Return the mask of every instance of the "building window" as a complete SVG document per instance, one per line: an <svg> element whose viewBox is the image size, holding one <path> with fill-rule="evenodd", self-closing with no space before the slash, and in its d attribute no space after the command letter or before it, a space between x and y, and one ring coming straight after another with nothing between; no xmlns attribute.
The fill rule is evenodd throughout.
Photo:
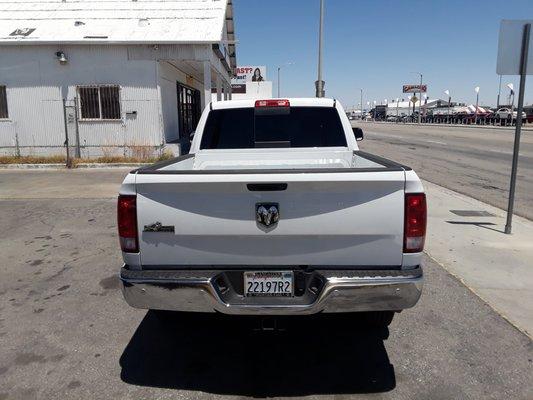
<svg viewBox="0 0 533 400"><path fill-rule="evenodd" d="M8 114L7 99L6 86L0 86L0 119L6 119L10 116Z"/></svg>
<svg viewBox="0 0 533 400"><path fill-rule="evenodd" d="M179 135L188 139L190 135L196 128L201 114L200 99L200 91L182 84L177 83L179 126Z"/></svg>
<svg viewBox="0 0 533 400"><path fill-rule="evenodd" d="M120 87L116 85L99 85L97 86L79 86L78 89L79 103L81 119L92 120L117 120L121 119L120 100Z"/></svg>

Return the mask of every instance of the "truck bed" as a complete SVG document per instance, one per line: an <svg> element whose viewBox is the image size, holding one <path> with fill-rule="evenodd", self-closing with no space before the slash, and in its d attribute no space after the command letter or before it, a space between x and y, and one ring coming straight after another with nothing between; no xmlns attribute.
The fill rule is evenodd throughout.
<svg viewBox="0 0 533 400"><path fill-rule="evenodd" d="M145 268L180 268L179 265L249 265L253 264L274 265L324 265L328 264L351 266L402 266L403 210L406 166L359 151L316 151L310 150L297 152L247 151L189 155L135 171L139 229L157 222L174 227L174 234L143 232L140 238L141 261ZM279 203L281 218L279 224L271 229L263 229L256 224L255 215L257 203Z"/></svg>
<svg viewBox="0 0 533 400"><path fill-rule="evenodd" d="M411 170L411 168L381 157L361 151L338 150L310 149L304 152L297 149L288 149L284 151L260 150L255 149L251 151L233 151L229 150L203 151L198 154L189 154L133 171L140 174L187 174L210 173L252 173L315 172L352 172L405 171Z"/></svg>

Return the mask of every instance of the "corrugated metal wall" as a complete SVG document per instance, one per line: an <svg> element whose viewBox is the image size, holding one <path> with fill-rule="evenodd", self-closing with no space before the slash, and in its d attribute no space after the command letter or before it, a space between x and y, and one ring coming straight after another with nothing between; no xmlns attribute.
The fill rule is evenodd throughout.
<svg viewBox="0 0 533 400"><path fill-rule="evenodd" d="M112 84L120 86L121 108L122 119L114 121L79 121L79 136L83 155L95 156L101 154L101 148L107 146L117 146L122 148L130 146L160 146L163 142L163 126L157 79L157 62L149 60L128 60L127 46L1 46L0 51L0 85L7 85L9 120L0 120L0 154L14 154L17 137L22 154L62 154L65 139L62 98L66 98L70 102L75 101L77 85ZM67 65L60 65L55 55L56 51L63 51L68 59Z"/></svg>

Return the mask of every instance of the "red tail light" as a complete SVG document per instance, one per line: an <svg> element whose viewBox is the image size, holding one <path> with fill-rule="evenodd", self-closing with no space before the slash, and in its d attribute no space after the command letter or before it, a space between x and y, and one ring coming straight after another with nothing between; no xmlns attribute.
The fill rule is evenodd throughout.
<svg viewBox="0 0 533 400"><path fill-rule="evenodd" d="M424 193L417 193L415 194L405 194L405 211L404 234L404 253L414 253L423 251L426 233L427 213L426 198Z"/></svg>
<svg viewBox="0 0 533 400"><path fill-rule="evenodd" d="M122 251L135 253L138 252L138 237L137 226L136 203L136 195L119 195L118 200L117 214L119 238Z"/></svg>
<svg viewBox="0 0 533 400"><path fill-rule="evenodd" d="M256 108L263 107L290 107L290 103L289 100L283 99L273 99L269 100L258 100L254 103Z"/></svg>

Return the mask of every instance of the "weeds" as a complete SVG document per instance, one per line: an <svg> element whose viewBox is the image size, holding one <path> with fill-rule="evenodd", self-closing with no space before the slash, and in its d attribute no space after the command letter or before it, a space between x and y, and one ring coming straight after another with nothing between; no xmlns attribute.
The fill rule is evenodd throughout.
<svg viewBox="0 0 533 400"><path fill-rule="evenodd" d="M146 156L146 154L138 153L134 155L125 157L110 155L106 155L95 158L88 158L72 159L72 165L100 163L152 163L170 159L173 157L172 153L166 151L158 156ZM0 156L0 164L66 164L66 156L57 155L55 156Z"/></svg>
<svg viewBox="0 0 533 400"><path fill-rule="evenodd" d="M0 156L0 164L44 164L65 163L66 161L66 157L61 155L49 156L18 156L15 155L11 156Z"/></svg>

